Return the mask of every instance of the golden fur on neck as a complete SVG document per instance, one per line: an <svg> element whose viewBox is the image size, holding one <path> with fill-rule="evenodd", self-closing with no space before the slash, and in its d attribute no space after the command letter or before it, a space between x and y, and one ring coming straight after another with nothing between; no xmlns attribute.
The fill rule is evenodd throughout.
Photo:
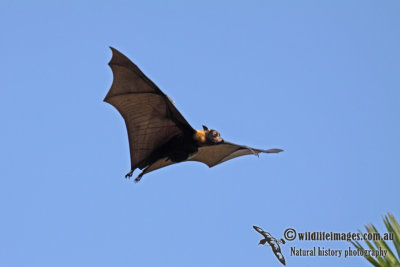
<svg viewBox="0 0 400 267"><path fill-rule="evenodd" d="M206 142L206 131L202 130L196 130L196 132L193 137L194 137L194 138L197 142L201 144L205 144Z"/></svg>

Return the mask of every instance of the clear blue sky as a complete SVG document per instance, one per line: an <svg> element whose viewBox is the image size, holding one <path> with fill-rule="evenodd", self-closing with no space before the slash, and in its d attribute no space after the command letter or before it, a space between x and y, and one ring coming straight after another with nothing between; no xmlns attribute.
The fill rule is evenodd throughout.
<svg viewBox="0 0 400 267"><path fill-rule="evenodd" d="M381 217L389 211L400 219L399 173L400 127L400 1L337 1L180 1L70 1L66 4L40 1L1 1L0 6L1 57L0 154L0 266L161 266L186 267L281 266L268 247L256 246L260 237L251 226L258 225L279 238L288 226L303 231L355 231L372 222L382 231ZM199 163L184 163L147 174L138 185L124 178L130 167L128 140L123 119L115 109L102 101L112 83L112 74L107 64L111 57L110 45L127 55L167 94L174 100L178 109L196 129L203 124L220 131L225 140L261 148L281 147L286 151L278 155L247 156L230 161L211 169ZM290 246L305 247L314 246L347 249L347 242L328 242L303 243L294 241L282 247L288 266L368 266L363 258L290 257Z"/></svg>

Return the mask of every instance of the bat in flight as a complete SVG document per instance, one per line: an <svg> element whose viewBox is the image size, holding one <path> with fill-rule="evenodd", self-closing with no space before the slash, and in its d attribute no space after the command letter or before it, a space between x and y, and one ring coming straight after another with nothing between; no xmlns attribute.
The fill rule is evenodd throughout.
<svg viewBox="0 0 400 267"><path fill-rule="evenodd" d="M273 252L280 262L284 265L286 265L285 259L281 251L281 249L279 245L280 243L285 244L285 241L282 239L278 240L275 238L269 233L264 231L264 230L257 226L253 226L254 229L264 237L264 238L259 241L259 245L265 245L265 243L268 243L271 247Z"/></svg>
<svg viewBox="0 0 400 267"><path fill-rule="evenodd" d="M203 130L194 130L173 104L169 97L160 90L138 67L119 51L111 47L112 57L109 64L114 76L112 85L104 100L115 107L120 113L124 119L127 127L130 148L131 170L125 177L131 177L134 170L138 168L142 171L134 181L138 182L144 174L173 164L185 161L198 161L212 167L226 161L242 155L265 153L280 153L282 149L257 149L224 141L218 132L203 126Z"/></svg>

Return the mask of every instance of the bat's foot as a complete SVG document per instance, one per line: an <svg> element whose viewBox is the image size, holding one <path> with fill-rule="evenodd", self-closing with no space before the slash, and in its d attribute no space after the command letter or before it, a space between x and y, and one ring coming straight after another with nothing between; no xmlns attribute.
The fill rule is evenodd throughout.
<svg viewBox="0 0 400 267"><path fill-rule="evenodd" d="M132 170L124 176L126 177L124 178L128 178L127 179L131 177L133 174L133 170Z"/></svg>
<svg viewBox="0 0 400 267"><path fill-rule="evenodd" d="M150 166L147 166L143 169L141 170L143 170L134 180L135 183L138 183L141 179L142 177L146 172L149 167Z"/></svg>
<svg viewBox="0 0 400 267"><path fill-rule="evenodd" d="M143 175L142 173L138 175L134 180L135 183L138 183L141 179Z"/></svg>

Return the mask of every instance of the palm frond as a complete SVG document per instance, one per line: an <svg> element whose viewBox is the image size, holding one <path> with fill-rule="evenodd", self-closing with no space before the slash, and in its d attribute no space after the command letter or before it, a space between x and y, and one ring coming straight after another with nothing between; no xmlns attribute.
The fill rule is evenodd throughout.
<svg viewBox="0 0 400 267"><path fill-rule="evenodd" d="M400 267L400 225L392 214L389 213L383 217L383 220L388 233L384 234L380 234L381 239L371 241L367 240L364 240L369 250L377 250L381 249L387 251L386 256L382 257L382 256L373 257L369 255L364 254L366 259L373 265L377 267ZM365 227L368 233L372 235L379 233L376 227L372 225L366 225ZM351 241L352 244L356 249L364 251L367 250L357 241ZM388 242L391 238L395 251L397 255L393 252L389 243Z"/></svg>

